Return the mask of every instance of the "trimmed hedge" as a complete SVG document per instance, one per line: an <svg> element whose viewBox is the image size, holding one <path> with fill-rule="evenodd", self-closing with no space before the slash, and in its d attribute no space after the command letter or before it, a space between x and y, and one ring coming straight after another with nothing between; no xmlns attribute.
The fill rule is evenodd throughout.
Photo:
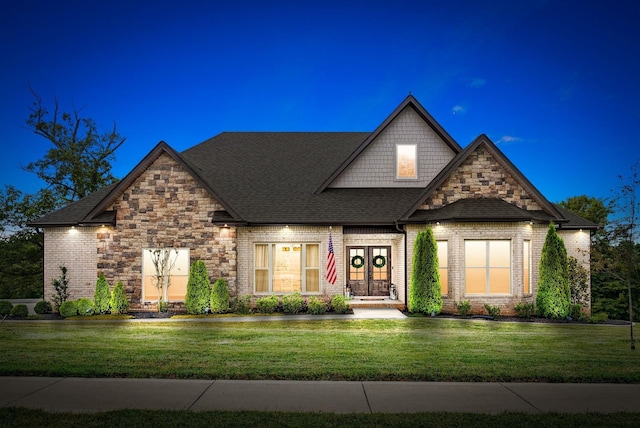
<svg viewBox="0 0 640 428"><path fill-rule="evenodd" d="M109 312L111 295L109 285L103 273L101 273L98 278L96 283L94 297L94 310L96 314L105 314Z"/></svg>
<svg viewBox="0 0 640 428"><path fill-rule="evenodd" d="M27 317L28 315L28 310L27 306L23 304L20 304L15 306L11 309L10 314L13 317Z"/></svg>
<svg viewBox="0 0 640 428"><path fill-rule="evenodd" d="M128 312L129 307L129 303L126 295L124 290L124 286L122 281L118 281L114 287L113 291L111 294L110 304L110 308L111 314L119 315Z"/></svg>
<svg viewBox="0 0 640 428"><path fill-rule="evenodd" d="M296 314L302 311L304 306L304 300L299 292L293 294L289 294L282 297L282 302L283 312L287 314Z"/></svg>
<svg viewBox="0 0 640 428"><path fill-rule="evenodd" d="M197 260L192 264L187 285L187 292L185 298L185 308L189 314L204 314L209 306L210 308L211 290L211 286L205 263L201 260Z"/></svg>
<svg viewBox="0 0 640 428"><path fill-rule="evenodd" d="M90 316L94 314L95 310L95 306L94 301L88 298L81 298L77 300L77 306L78 314L82 316Z"/></svg>
<svg viewBox="0 0 640 428"><path fill-rule="evenodd" d="M5 300L1 300L0 303L0 316L5 316L10 314L13 307L13 304L10 302Z"/></svg>
<svg viewBox="0 0 640 428"><path fill-rule="evenodd" d="M311 296L307 303L307 312L312 315L319 315L324 314L327 310L327 302L315 296Z"/></svg>
<svg viewBox="0 0 640 428"><path fill-rule="evenodd" d="M215 281L211 291L209 303L210 305L210 309L212 313L225 313L228 311L230 302L229 301L229 296L226 279L220 278Z"/></svg>
<svg viewBox="0 0 640 428"><path fill-rule="evenodd" d="M278 296L274 295L266 296L257 299L256 304L256 308L258 312L267 314L276 312L279 305L279 300Z"/></svg>
<svg viewBox="0 0 640 428"><path fill-rule="evenodd" d="M78 315L78 309L77 302L75 301L67 300L62 303L59 308L60 315L66 318Z"/></svg>
<svg viewBox="0 0 640 428"><path fill-rule="evenodd" d="M337 294L332 297L331 304L333 311L339 314L343 314L347 312L348 311L350 306L349 305L345 298L342 294Z"/></svg>
<svg viewBox="0 0 640 428"><path fill-rule="evenodd" d="M34 311L38 314L48 314L52 312L52 307L50 303L50 302L42 300L42 301L37 302L34 307Z"/></svg>

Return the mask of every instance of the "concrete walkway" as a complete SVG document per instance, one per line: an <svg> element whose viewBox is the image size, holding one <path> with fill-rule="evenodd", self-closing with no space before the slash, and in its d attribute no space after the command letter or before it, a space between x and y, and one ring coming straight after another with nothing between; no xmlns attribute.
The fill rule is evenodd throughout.
<svg viewBox="0 0 640 428"><path fill-rule="evenodd" d="M513 412L536 413L546 412L581 413L640 412L640 384L560 384L538 383L453 383L439 382L255 381L231 380L190 380L94 378L22 377L0 377L0 406L34 408L54 412L96 412L123 409L157 409L203 411L214 410L237 410L303 412L359 413L452 412L489 413Z"/></svg>

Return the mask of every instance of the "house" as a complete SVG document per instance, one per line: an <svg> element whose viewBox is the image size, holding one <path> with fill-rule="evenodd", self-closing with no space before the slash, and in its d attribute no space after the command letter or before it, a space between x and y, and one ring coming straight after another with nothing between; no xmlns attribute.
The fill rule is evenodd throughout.
<svg viewBox="0 0 640 428"><path fill-rule="evenodd" d="M33 222L44 231L44 296L53 296L52 280L60 276L60 266L67 266L72 298L92 297L97 275L103 272L110 283L122 280L133 309L153 309L159 292L153 285L155 272L149 249L176 248L169 284L164 299L175 304L184 300L190 262L203 259L212 278L225 277L232 295L261 295L293 293L329 296L351 290L354 304L369 299L406 307L414 243L417 233L430 225L437 241L443 296L443 311L454 312L455 302L470 300L474 311L479 312L485 302L502 307L503 313L511 313L516 302L535 302L541 251L550 222L556 225L569 253L589 268L590 231L597 226L549 202L486 135L481 135L463 149L412 96L408 97L372 132L225 132L180 153L162 141L121 181ZM331 239L334 253L337 281L327 281L327 256ZM394 290L398 301L388 300Z"/></svg>

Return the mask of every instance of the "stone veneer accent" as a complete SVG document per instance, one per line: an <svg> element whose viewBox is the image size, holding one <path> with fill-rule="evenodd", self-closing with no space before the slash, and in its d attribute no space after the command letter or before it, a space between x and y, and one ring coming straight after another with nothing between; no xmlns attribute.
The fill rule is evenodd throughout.
<svg viewBox="0 0 640 428"><path fill-rule="evenodd" d="M342 188L365 187L424 187L452 160L455 155L453 151L411 107L406 107L333 182L330 187ZM396 180L396 144L418 144L418 180Z"/></svg>
<svg viewBox="0 0 640 428"><path fill-rule="evenodd" d="M481 145L442 183L419 208L423 210L440 208L461 199L488 197L500 198L525 210L541 210L539 205L531 197L501 165Z"/></svg>
<svg viewBox="0 0 640 428"><path fill-rule="evenodd" d="M103 272L109 282L123 281L127 295L133 308L144 309L148 306L141 301L142 289L142 256L144 248L171 247L189 247L191 263L197 260L204 260L211 282L220 277L227 279L231 294L235 292L237 273L237 257L235 240L236 228L223 228L213 225L211 221L214 211L223 208L183 167L166 154L162 154L119 196L108 209L117 211L116 227L99 229L95 239L97 244L97 272Z"/></svg>

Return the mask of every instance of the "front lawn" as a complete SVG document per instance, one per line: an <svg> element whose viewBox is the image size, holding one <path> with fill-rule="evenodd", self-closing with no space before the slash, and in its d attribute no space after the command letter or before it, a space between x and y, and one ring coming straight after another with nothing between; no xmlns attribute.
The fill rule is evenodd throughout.
<svg viewBox="0 0 640 428"><path fill-rule="evenodd" d="M369 380L599 382L640 383L640 352L629 350L628 327L562 324L506 323L420 318L403 320L335 320L252 322L128 322L107 321L7 322L0 325L0 375L76 376L93 377L141 377L223 379Z"/></svg>

